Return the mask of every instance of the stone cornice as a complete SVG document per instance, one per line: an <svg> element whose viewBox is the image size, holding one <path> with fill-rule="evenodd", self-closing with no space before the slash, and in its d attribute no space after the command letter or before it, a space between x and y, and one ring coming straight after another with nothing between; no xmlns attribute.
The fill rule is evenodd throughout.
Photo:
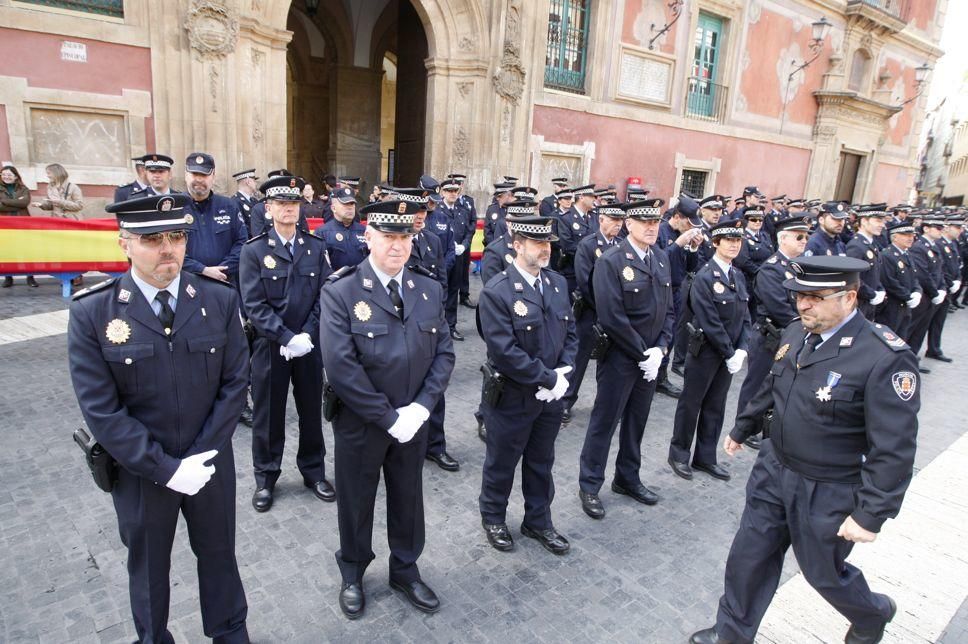
<svg viewBox="0 0 968 644"><path fill-rule="evenodd" d="M812 93L816 98L822 112L826 108L838 108L843 111L845 115L854 114L862 120L871 123L882 124L893 115L901 111L902 107L887 104L863 97L854 92L846 91L817 90Z"/></svg>
<svg viewBox="0 0 968 644"><path fill-rule="evenodd" d="M293 35L292 31L275 29L267 26L262 22L254 19L248 16L243 16L239 18L239 28L240 32L248 36L249 39L260 44L274 48L285 50Z"/></svg>

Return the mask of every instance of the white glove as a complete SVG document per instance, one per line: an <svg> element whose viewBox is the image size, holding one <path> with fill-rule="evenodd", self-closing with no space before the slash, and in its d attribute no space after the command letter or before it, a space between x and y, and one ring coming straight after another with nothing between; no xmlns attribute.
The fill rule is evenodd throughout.
<svg viewBox="0 0 968 644"><path fill-rule="evenodd" d="M660 365L662 361L663 355L662 349L658 347L654 347L647 349L644 353L646 359L638 363L639 368L643 371L643 379L651 382L656 379Z"/></svg>
<svg viewBox="0 0 968 644"><path fill-rule="evenodd" d="M543 387L539 387L535 395L536 399L542 402L550 402L554 401L552 391Z"/></svg>
<svg viewBox="0 0 968 644"><path fill-rule="evenodd" d="M462 256L466 249L464 245L460 244L455 244L455 255L458 256Z"/></svg>
<svg viewBox="0 0 968 644"><path fill-rule="evenodd" d="M879 305L885 300L886 296L886 291L882 290L876 290L874 297L870 301L870 305L875 306Z"/></svg>
<svg viewBox="0 0 968 644"><path fill-rule="evenodd" d="M921 301L922 297L922 293L917 291L912 292L910 297L906 302L909 308L913 309L918 307Z"/></svg>
<svg viewBox="0 0 968 644"><path fill-rule="evenodd" d="M962 280L955 280L952 285L949 291L952 294L956 294L960 289L962 284Z"/></svg>
<svg viewBox="0 0 968 644"><path fill-rule="evenodd" d="M280 354L287 362L293 357L291 351L285 346L280 346Z"/></svg>
<svg viewBox="0 0 968 644"><path fill-rule="evenodd" d="M941 289L935 297L931 298L931 303L934 305L940 305L945 299L947 292Z"/></svg>
<svg viewBox="0 0 968 644"><path fill-rule="evenodd" d="M314 348L314 346L310 338L309 334L304 332L294 336L290 341L286 347L290 353L292 358L297 358L307 354Z"/></svg>
<svg viewBox="0 0 968 644"><path fill-rule="evenodd" d="M191 496L196 494L208 483L215 471L215 465L204 465L206 461L210 460L218 454L218 450L212 450L184 458L171 478L166 484L167 487L179 493Z"/></svg>
<svg viewBox="0 0 968 644"><path fill-rule="evenodd" d="M738 348L734 353L726 362L727 369L730 374L736 374L741 368L747 356L747 351Z"/></svg>
<svg viewBox="0 0 968 644"><path fill-rule="evenodd" d="M388 431L388 433L401 443L405 443L411 440L420 428L429 417L429 411L424 407L416 402L411 404L397 409L398 419Z"/></svg>
<svg viewBox="0 0 968 644"><path fill-rule="evenodd" d="M559 400L564 396L567 391L569 384L568 380L565 378L565 374L572 372L572 366L565 366L554 369L557 375L556 383L550 391L553 400Z"/></svg>

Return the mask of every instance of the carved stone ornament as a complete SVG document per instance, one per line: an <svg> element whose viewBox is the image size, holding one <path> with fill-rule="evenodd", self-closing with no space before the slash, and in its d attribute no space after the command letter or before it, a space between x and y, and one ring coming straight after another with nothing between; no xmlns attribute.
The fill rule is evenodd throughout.
<svg viewBox="0 0 968 644"><path fill-rule="evenodd" d="M239 28L237 16L231 13L224 3L218 0L193 0L191 7L188 12L184 26L188 34L190 44L196 55L202 58L221 58L234 51L238 40Z"/></svg>
<svg viewBox="0 0 968 644"><path fill-rule="evenodd" d="M523 93L526 74L519 58L506 42L501 66L493 76L492 81L495 91L505 99L516 105L519 101Z"/></svg>
<svg viewBox="0 0 968 644"><path fill-rule="evenodd" d="M452 146L453 155L455 164L460 165L464 165L468 162L469 142L469 138L466 129L462 126L458 126L455 133Z"/></svg>

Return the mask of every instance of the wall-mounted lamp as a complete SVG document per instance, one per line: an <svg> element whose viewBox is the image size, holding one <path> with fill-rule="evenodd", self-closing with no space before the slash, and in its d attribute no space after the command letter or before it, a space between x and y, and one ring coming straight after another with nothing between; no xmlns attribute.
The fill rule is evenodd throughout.
<svg viewBox="0 0 968 644"><path fill-rule="evenodd" d="M824 42L832 26L824 15L818 20L811 23L812 31L812 38L808 46L813 54L811 58L799 64L795 60L791 63L794 68L788 76L783 105L783 110L781 115L780 134L782 134L785 122L786 108L789 98L789 92L792 81L796 74L810 66L820 55L823 49Z"/></svg>
<svg viewBox="0 0 968 644"><path fill-rule="evenodd" d="M896 107L902 107L915 100L922 94L924 85L931 70L932 69L925 63L915 69L915 95L901 103Z"/></svg>
<svg viewBox="0 0 968 644"><path fill-rule="evenodd" d="M649 50L653 50L655 41L660 37L669 31L679 18L684 4L684 0L670 0L668 6L672 13L672 18L668 23L657 30L655 23L651 24L651 30L654 34L650 41L648 46Z"/></svg>

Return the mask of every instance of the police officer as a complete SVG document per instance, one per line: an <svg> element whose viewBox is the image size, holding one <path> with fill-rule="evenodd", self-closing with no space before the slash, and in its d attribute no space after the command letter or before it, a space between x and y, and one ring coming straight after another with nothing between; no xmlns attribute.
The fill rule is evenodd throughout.
<svg viewBox="0 0 968 644"><path fill-rule="evenodd" d="M338 270L346 266L356 266L366 257L367 251L364 235L365 228L356 217L356 200L350 188L339 188L333 192L331 199L333 216L330 220L315 230L314 234L324 240L328 256L333 270Z"/></svg>
<svg viewBox="0 0 968 644"><path fill-rule="evenodd" d="M755 275L761 266L774 252L774 244L769 235L763 230L766 213L762 207L747 207L743 215L744 226L741 250L733 264L743 272L747 284L752 286ZM755 297L751 297L751 314L755 309Z"/></svg>
<svg viewBox="0 0 968 644"><path fill-rule="evenodd" d="M340 548L335 554L343 581L339 597L340 608L350 620L362 616L365 606L363 575L372 558L372 531L375 497L382 470L386 486L387 528L390 551L390 584L422 612L437 612L440 600L422 579L416 563L424 547L422 472L428 434L422 427L447 386L454 364L454 354L443 313L443 288L431 278L404 267L410 253L413 219L417 203L390 199L370 204L359 211L369 219L365 235L370 251L368 260L336 272L321 292L321 340L324 361L340 405L333 421Z"/></svg>
<svg viewBox="0 0 968 644"><path fill-rule="evenodd" d="M908 251L914 242L915 234L913 225L904 219L898 219L885 228L892 243L882 250L879 256L880 278L886 294L885 302L877 311L876 321L889 328L901 338L909 337L912 312L920 306L923 295L917 279L916 269Z"/></svg>
<svg viewBox="0 0 968 644"><path fill-rule="evenodd" d="M578 244L584 237L594 233L597 227L597 218L593 214L595 196L593 183L572 189L575 200L571 208L559 217L557 228L557 235L559 239L560 257L558 263L558 270L566 278L569 289L569 293L575 291L576 285L574 258Z"/></svg>
<svg viewBox="0 0 968 644"><path fill-rule="evenodd" d="M272 220L266 216L266 205L264 199L253 206L250 217L251 225L249 229L250 238L260 235L265 232L272 226ZM300 210L297 228L302 231L308 232L310 229L304 213ZM268 178L281 176L292 177L292 173L286 169L281 169L273 170L268 173Z"/></svg>
<svg viewBox="0 0 968 644"><path fill-rule="evenodd" d="M947 291L943 269L943 252L939 244L944 226L944 218L937 215L931 214L923 218L921 237L912 245L910 252L916 271L917 279L923 293L924 300L913 312L910 332L906 339L916 356L919 352L935 314L946 307L944 303Z"/></svg>
<svg viewBox="0 0 968 644"><path fill-rule="evenodd" d="M808 240L803 256L838 255L842 256L846 254L846 247L840 237L848 216L847 210L842 202L829 201L822 204L817 227Z"/></svg>
<svg viewBox="0 0 968 644"><path fill-rule="evenodd" d="M574 369L569 380L569 387L563 399L563 409L562 422L566 424L571 421L571 409L576 402L588 363L597 338L594 328L597 319L592 278L596 261L602 254L620 241L618 234L623 227L626 216L625 210L618 204L599 207L596 211L599 223L597 232L587 236L579 242L575 257L576 289L572 294L578 343Z"/></svg>
<svg viewBox="0 0 968 644"><path fill-rule="evenodd" d="M131 609L139 642L174 642L168 629L170 557L180 513L185 517L192 550L197 557L202 622L205 635L219 642L249 642L246 627L247 606L235 554L235 468L232 439L246 395L248 352L239 317L239 299L234 289L182 269L189 227L186 220L187 195L146 196L107 206L118 218L121 248L132 264L124 275L76 293L70 308L68 342L71 377L81 411L94 437L119 465L112 492L121 539L126 547Z"/></svg>
<svg viewBox="0 0 968 644"><path fill-rule="evenodd" d="M144 191L148 185L143 157L135 157L130 160L133 161L136 174L136 180L129 183L120 185L115 189L113 200L114 203L125 201L131 198L134 193Z"/></svg>
<svg viewBox="0 0 968 644"><path fill-rule="evenodd" d="M551 215L553 224L553 234L558 238L558 230L561 218L566 213L570 211L574 203L575 196L571 188L566 186L558 190L555 194L555 198L557 206ZM561 259L560 239L552 243L551 266L555 267L559 266Z"/></svg>
<svg viewBox="0 0 968 644"><path fill-rule="evenodd" d="M456 329L457 308L461 290L467 277L471 244L475 233L476 219L470 219L470 211L459 205L460 186L455 178L447 178L441 185L440 193L443 199L442 203L435 209L440 216L441 220L446 222L453 236L455 259L447 274L447 298L445 308L449 323L453 321L452 328ZM469 294L463 299L470 305Z"/></svg>
<svg viewBox="0 0 968 644"><path fill-rule="evenodd" d="M881 284L878 256L879 250L876 245L876 240L881 234L884 228L884 220L887 214L885 203L858 207L857 212L858 230L846 245L846 255L867 261L869 269L861 274L861 283L858 293L858 307L868 320L875 319L876 308L885 300L886 293Z"/></svg>
<svg viewBox="0 0 968 644"><path fill-rule="evenodd" d="M439 207L443 200L440 190L440 183L429 175L424 174L419 178L419 186L423 191L426 213L426 229L429 234L434 234L438 237L444 257L442 269L445 276L444 286L447 290L447 275L452 271L457 259L456 252L455 233L451 226L452 222ZM463 341L465 337L456 329L457 319L457 298L445 297L445 315L449 325L452 340Z"/></svg>
<svg viewBox="0 0 968 644"><path fill-rule="evenodd" d="M753 285L756 301L755 316L750 341L748 369L738 396L737 416L742 413L748 403L759 390L771 367L783 329L798 317L795 300L792 293L782 285L792 274L789 264L803 253L807 242L809 226L808 221L801 215L792 215L777 222L776 227L778 249L757 271ZM746 444L755 449L759 448L761 440L758 431L747 439Z"/></svg>
<svg viewBox="0 0 968 644"><path fill-rule="evenodd" d="M188 193L191 197L187 210L193 218L191 225L185 261L185 270L203 274L209 277L233 283L238 283L239 258L243 244L249 238L243 221L234 201L230 198L213 192L215 180L215 163L213 158L205 153L197 152L189 155L186 161L185 179Z"/></svg>
<svg viewBox="0 0 968 644"><path fill-rule="evenodd" d="M128 198L153 195L167 195L172 194L171 185L172 177L171 173L174 161L170 156L154 153L143 156L145 171L148 182L147 188L143 191L138 192L132 191Z"/></svg>
<svg viewBox="0 0 968 644"><path fill-rule="evenodd" d="M752 185L744 188L743 194L741 199L737 200L737 208L727 214L722 215L724 220L739 220L743 219L746 208L753 208L762 211L762 196L757 187Z"/></svg>
<svg viewBox="0 0 968 644"><path fill-rule="evenodd" d="M465 247L465 252L458 257L457 263L463 262L459 287L459 298L460 304L468 308L476 308L476 303L471 299L469 283L471 256L471 248L477 228L478 215L475 202L472 196L464 192L464 185L466 181L466 175L458 173L449 174L448 177L457 183L457 195L456 208L462 213L462 217L467 223L469 230L465 242L461 242Z"/></svg>
<svg viewBox="0 0 968 644"><path fill-rule="evenodd" d="M751 329L748 302L749 297L744 275L732 263L740 250L743 234L741 220L723 221L711 228L710 233L715 249L715 255L695 276L688 295L688 305L693 315L692 324L696 331L690 339L690 348L686 359L683 391L677 405L668 461L674 473L685 479L691 479L695 468L721 480L729 480L730 472L717 463L717 445L723 422L727 394L733 375L738 372L747 356ZM696 444L690 468L690 451L695 436Z"/></svg>
<svg viewBox="0 0 968 644"><path fill-rule="evenodd" d="M898 513L913 470L920 404L916 357L893 331L867 321L856 309L858 273L868 268L865 261L847 257L821 256L792 261L793 276L784 285L795 292L801 321L786 328L767 383L737 420L723 447L732 456L758 425L757 419L773 408L770 438L764 442L749 477L744 513L726 564L725 585L715 626L693 634L693 644L712 644L718 641L752 642L780 579L785 553L792 544L803 578L852 623L844 640L847 644L878 643L897 608L892 598L871 591L861 571L846 561L854 544L874 541L884 522Z"/></svg>
<svg viewBox="0 0 968 644"><path fill-rule="evenodd" d="M325 476L321 407L323 380L320 352L314 343L319 333L319 287L331 272L323 240L297 228L299 205L304 182L298 177L276 176L260 186L273 227L245 244L241 259L241 289L245 311L257 334L253 343L252 376L253 416L252 449L256 488L251 501L257 512L269 511L273 503L275 485L280 475L285 442L286 408L291 383L299 422L299 444L296 461L305 485L322 501L334 501L335 493Z"/></svg>
<svg viewBox="0 0 968 644"><path fill-rule="evenodd" d="M539 204L538 214L543 217L555 217L558 207L556 192L566 188L569 182L568 177L561 176L550 179L553 186L552 193L543 198Z"/></svg>
<svg viewBox="0 0 968 644"><path fill-rule="evenodd" d="M603 254L596 264L592 280L598 321L612 342L611 348L599 359L596 397L580 457L579 496L583 509L591 518L602 519L606 513L598 494L603 484L611 441L616 425L620 425L619 447L611 489L614 493L627 496L640 503L653 506L659 499L658 495L642 483L640 478L641 444L648 418L660 365L672 342L675 320L671 280L671 266L666 252L656 246L661 215L661 198L622 204L629 233L626 239Z"/></svg>
<svg viewBox="0 0 968 644"><path fill-rule="evenodd" d="M503 388L496 397L483 403L483 411L487 428L486 451L479 502L484 531L491 546L500 551L512 551L514 543L506 522L506 510L518 463L522 462L522 488L525 499L525 514L521 527L523 536L535 539L553 554L563 555L571 548L566 538L554 529L550 509L554 494L552 473L555 441L561 424L562 398L569 387L566 375L573 369L577 339L567 284L562 276L547 269L553 237L551 220L533 214L509 217L508 224L516 255L511 266L486 284L480 295L479 308L489 364L503 377Z"/></svg>
<svg viewBox="0 0 968 644"><path fill-rule="evenodd" d="M513 190L516 184L508 182L494 184L493 201L488 207L485 214L484 241L485 246L489 244L497 237L505 233L506 229L504 222L506 215L506 205L514 201Z"/></svg>
<svg viewBox="0 0 968 644"><path fill-rule="evenodd" d="M950 281L948 301L949 301L949 313L953 313L964 307L958 301L958 296L963 284L964 265L965 259L962 254L961 240L964 236L965 215L956 213L947 216L944 234L944 239L947 245L951 250L950 254L946 254L946 281Z"/></svg>
<svg viewBox="0 0 968 644"><path fill-rule="evenodd" d="M937 243L941 251L944 281L947 292L945 299L938 307L931 319L928 330L925 357L944 362L953 362L952 358L944 354L941 348L941 338L948 313L952 310L950 297L956 293L960 287L961 271L961 261L960 254L956 241L962 222L957 215L945 217L945 226Z"/></svg>
<svg viewBox="0 0 968 644"><path fill-rule="evenodd" d="M239 171L231 176L237 181L237 191L232 197L246 227L247 232L251 232L251 211L258 201L256 197L258 183L255 168Z"/></svg>

